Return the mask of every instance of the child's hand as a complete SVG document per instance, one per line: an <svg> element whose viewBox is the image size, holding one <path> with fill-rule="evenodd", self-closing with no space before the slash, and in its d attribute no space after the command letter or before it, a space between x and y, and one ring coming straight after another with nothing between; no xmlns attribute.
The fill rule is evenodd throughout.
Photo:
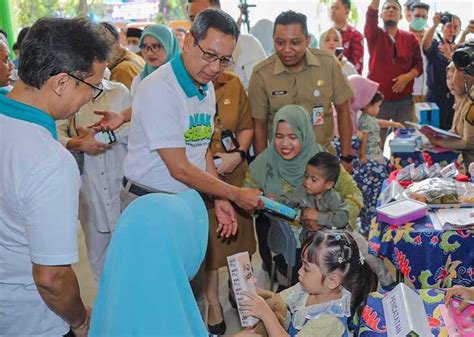
<svg viewBox="0 0 474 337"><path fill-rule="evenodd" d="M316 209L312 208L305 208L303 212L302 219L307 221L311 220L316 221L319 219L319 213Z"/></svg>
<svg viewBox="0 0 474 337"><path fill-rule="evenodd" d="M265 300L260 296L254 293L250 292L244 292L242 293L250 299L240 302L240 308L242 311L243 316L247 317L252 316L262 320L269 315L274 315L273 312Z"/></svg>
<svg viewBox="0 0 474 337"><path fill-rule="evenodd" d="M402 123L396 122L392 122L392 127L394 128L401 129L405 129L405 127Z"/></svg>
<svg viewBox="0 0 474 337"><path fill-rule="evenodd" d="M366 156L362 156L359 158L359 162L362 164L368 163L367 162L368 160Z"/></svg>

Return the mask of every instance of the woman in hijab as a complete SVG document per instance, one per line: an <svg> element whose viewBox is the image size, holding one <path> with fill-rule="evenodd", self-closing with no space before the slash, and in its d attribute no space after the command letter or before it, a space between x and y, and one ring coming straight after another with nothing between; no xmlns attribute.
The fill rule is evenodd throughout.
<svg viewBox="0 0 474 337"><path fill-rule="evenodd" d="M138 198L127 207L118 221L112 240L93 311L89 333L89 337L167 336L171 337L194 336L209 336L195 300L189 282L197 272L205 256L208 236L208 216L203 200L195 190L189 190L178 194L151 194Z"/></svg>
<svg viewBox="0 0 474 337"><path fill-rule="evenodd" d="M139 84L140 84L142 80L164 64L170 61L180 50L179 43L173 31L167 26L159 24L155 24L148 26L143 32L139 44L140 49L145 61L145 65L141 73L135 77L132 83L131 90L132 97L133 97Z"/></svg>
<svg viewBox="0 0 474 337"><path fill-rule="evenodd" d="M140 39L139 46L142 54L145 61L145 65L141 73L135 77L131 85L131 94L133 98L138 87L142 80L160 67L175 57L180 51L179 43L173 31L167 26L159 24L154 24L147 27L143 32ZM122 124L131 121L132 109L131 107L119 113L108 111L97 111L96 113L105 117L91 126L97 130L114 130L122 125Z"/></svg>
<svg viewBox="0 0 474 337"><path fill-rule="evenodd" d="M281 108L275 116L273 123L273 133L271 141L267 149L258 156L250 165L244 184L245 186L263 190L265 195L270 195L277 200L282 200L290 205L301 202L302 196L298 195L299 187L303 184L306 166L310 158L325 149L316 142L309 114L303 107L296 105L288 105ZM349 205L349 220L350 226L354 230L357 217L363 205L361 192L352 178L341 165L341 172L334 188ZM369 256L367 241L355 231L351 233L372 269L376 272L382 284L389 284L393 282L389 272L381 260L374 256ZM261 222L256 227L259 243L266 242L269 226ZM258 245L263 262L270 266L271 262L271 257L268 252L260 250L262 245ZM285 266L282 270L286 270Z"/></svg>
<svg viewBox="0 0 474 337"><path fill-rule="evenodd" d="M354 65L344 56L342 52L339 54L336 52L337 48L343 48L342 37L338 30L334 28L330 28L330 29L324 32L320 36L320 47L322 50L326 50L331 52L335 54L339 61L342 67L343 72L347 77L354 74L358 74L358 73Z"/></svg>

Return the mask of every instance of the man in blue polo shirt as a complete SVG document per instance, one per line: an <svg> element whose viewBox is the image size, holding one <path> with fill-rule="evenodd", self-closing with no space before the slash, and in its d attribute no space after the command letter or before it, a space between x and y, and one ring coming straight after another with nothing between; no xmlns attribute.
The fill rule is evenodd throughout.
<svg viewBox="0 0 474 337"><path fill-rule="evenodd" d="M71 265L79 260L77 241L77 223L79 188L79 170L73 157L57 140L55 119L66 119L75 113L83 105L101 93L100 85L111 48L98 27L83 19L61 19L45 18L38 21L32 26L21 47L20 78L13 90L5 96L0 94L0 211L0 336L63 336L71 331L78 337L86 337L90 318L90 311L81 300L78 282Z"/></svg>

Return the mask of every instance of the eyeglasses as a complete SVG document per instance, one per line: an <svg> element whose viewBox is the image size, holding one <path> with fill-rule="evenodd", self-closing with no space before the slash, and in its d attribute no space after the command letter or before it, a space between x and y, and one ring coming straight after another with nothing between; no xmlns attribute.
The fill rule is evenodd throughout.
<svg viewBox="0 0 474 337"><path fill-rule="evenodd" d="M154 53L158 52L163 48L161 44L153 44L151 45L144 45L140 47L140 50L143 52L141 53L150 52Z"/></svg>
<svg viewBox="0 0 474 337"><path fill-rule="evenodd" d="M68 73L67 74L67 75L84 84L85 84L93 89L93 99L97 99L101 94L104 91L102 82L97 86L94 85L85 81L82 79L72 74Z"/></svg>
<svg viewBox="0 0 474 337"><path fill-rule="evenodd" d="M232 57L219 57L218 55L204 51L200 45L199 44L196 38L192 32L191 34L195 40L196 44L201 51L202 53L202 59L207 62L209 63L213 63L218 60L219 60L219 65L222 67L227 67L233 64L234 63Z"/></svg>

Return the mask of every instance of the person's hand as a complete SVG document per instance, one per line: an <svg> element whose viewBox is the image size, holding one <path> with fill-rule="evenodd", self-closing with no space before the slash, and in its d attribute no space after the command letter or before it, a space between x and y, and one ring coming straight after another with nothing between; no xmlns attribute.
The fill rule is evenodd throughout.
<svg viewBox="0 0 474 337"><path fill-rule="evenodd" d="M214 202L216 219L217 219L218 225L216 232L222 237L228 238L231 236L235 235L238 229L237 217L234 209L229 201L216 199Z"/></svg>
<svg viewBox="0 0 474 337"><path fill-rule="evenodd" d="M101 111L97 110L93 112L95 113L95 114L103 116L103 118L97 122L88 127L90 127L98 131L107 131L114 130L121 126L124 122L124 118L122 114L110 111Z"/></svg>
<svg viewBox="0 0 474 337"><path fill-rule="evenodd" d="M459 315L469 304L467 301L474 301L474 287L469 288L457 285L452 288L446 290L445 301L446 305L450 305L451 304L451 300L453 296L458 296L467 302L461 302L459 306L456 310Z"/></svg>
<svg viewBox="0 0 474 337"><path fill-rule="evenodd" d="M240 207L247 210L260 209L264 208L264 204L262 200L258 197L263 193L259 190L247 188L239 188L236 196L234 202Z"/></svg>
<svg viewBox="0 0 474 337"><path fill-rule="evenodd" d="M440 139L436 137L431 134L427 133L423 133L428 139L432 145L437 146L441 146Z"/></svg>
<svg viewBox="0 0 474 337"><path fill-rule="evenodd" d="M319 218L319 213L316 209L312 208L307 208L303 210L302 219L305 220L312 220L317 221Z"/></svg>
<svg viewBox="0 0 474 337"><path fill-rule="evenodd" d="M405 129L405 127L402 123L398 122L392 122L391 125L391 127L399 129Z"/></svg>
<svg viewBox="0 0 474 337"><path fill-rule="evenodd" d="M352 174L352 162L348 162L343 160L340 161L341 164L344 168L349 174Z"/></svg>
<svg viewBox="0 0 474 337"><path fill-rule="evenodd" d="M454 46L448 43L440 43L438 46L439 51L441 52L448 61L451 61L452 59L452 55L454 52Z"/></svg>
<svg viewBox="0 0 474 337"><path fill-rule="evenodd" d="M439 13L435 13L433 17L433 24L435 27L439 25L441 22L441 13L437 12Z"/></svg>
<svg viewBox="0 0 474 337"><path fill-rule="evenodd" d="M260 296L254 293L250 292L243 292L244 295L248 297L248 299L241 302L240 305L240 309L244 317L252 316L262 320L269 315L275 315L265 300Z"/></svg>
<svg viewBox="0 0 474 337"><path fill-rule="evenodd" d="M364 134L362 131L358 130L355 132L355 134L359 139L363 139L362 138Z"/></svg>
<svg viewBox="0 0 474 337"><path fill-rule="evenodd" d="M75 139L78 143L77 149L89 155L97 155L104 152L112 147L112 145L99 142L95 139L96 132L91 132L81 127L77 127L78 137L75 137Z"/></svg>
<svg viewBox="0 0 474 337"><path fill-rule="evenodd" d="M367 160L367 156L362 156L359 158L359 162L362 164L363 164L367 163L368 159Z"/></svg>
<svg viewBox="0 0 474 337"><path fill-rule="evenodd" d="M264 337L261 335L256 333L254 329L252 327L248 327L246 328L245 328L241 331L236 334L232 335L234 337Z"/></svg>
<svg viewBox="0 0 474 337"><path fill-rule="evenodd" d="M394 85L393 83L392 89L394 93L398 93L403 91L408 83L412 80L408 74L401 74L393 79Z"/></svg>
<svg viewBox="0 0 474 337"><path fill-rule="evenodd" d="M221 165L217 169L217 173L221 175L229 174L233 172L238 165L242 162L242 159L239 152L223 153L218 152L214 155L222 159L222 161Z"/></svg>
<svg viewBox="0 0 474 337"><path fill-rule="evenodd" d="M71 329L72 331L76 337L87 337L91 316L92 309L88 306L86 306L86 317L84 321L78 326L73 328L71 325Z"/></svg>

